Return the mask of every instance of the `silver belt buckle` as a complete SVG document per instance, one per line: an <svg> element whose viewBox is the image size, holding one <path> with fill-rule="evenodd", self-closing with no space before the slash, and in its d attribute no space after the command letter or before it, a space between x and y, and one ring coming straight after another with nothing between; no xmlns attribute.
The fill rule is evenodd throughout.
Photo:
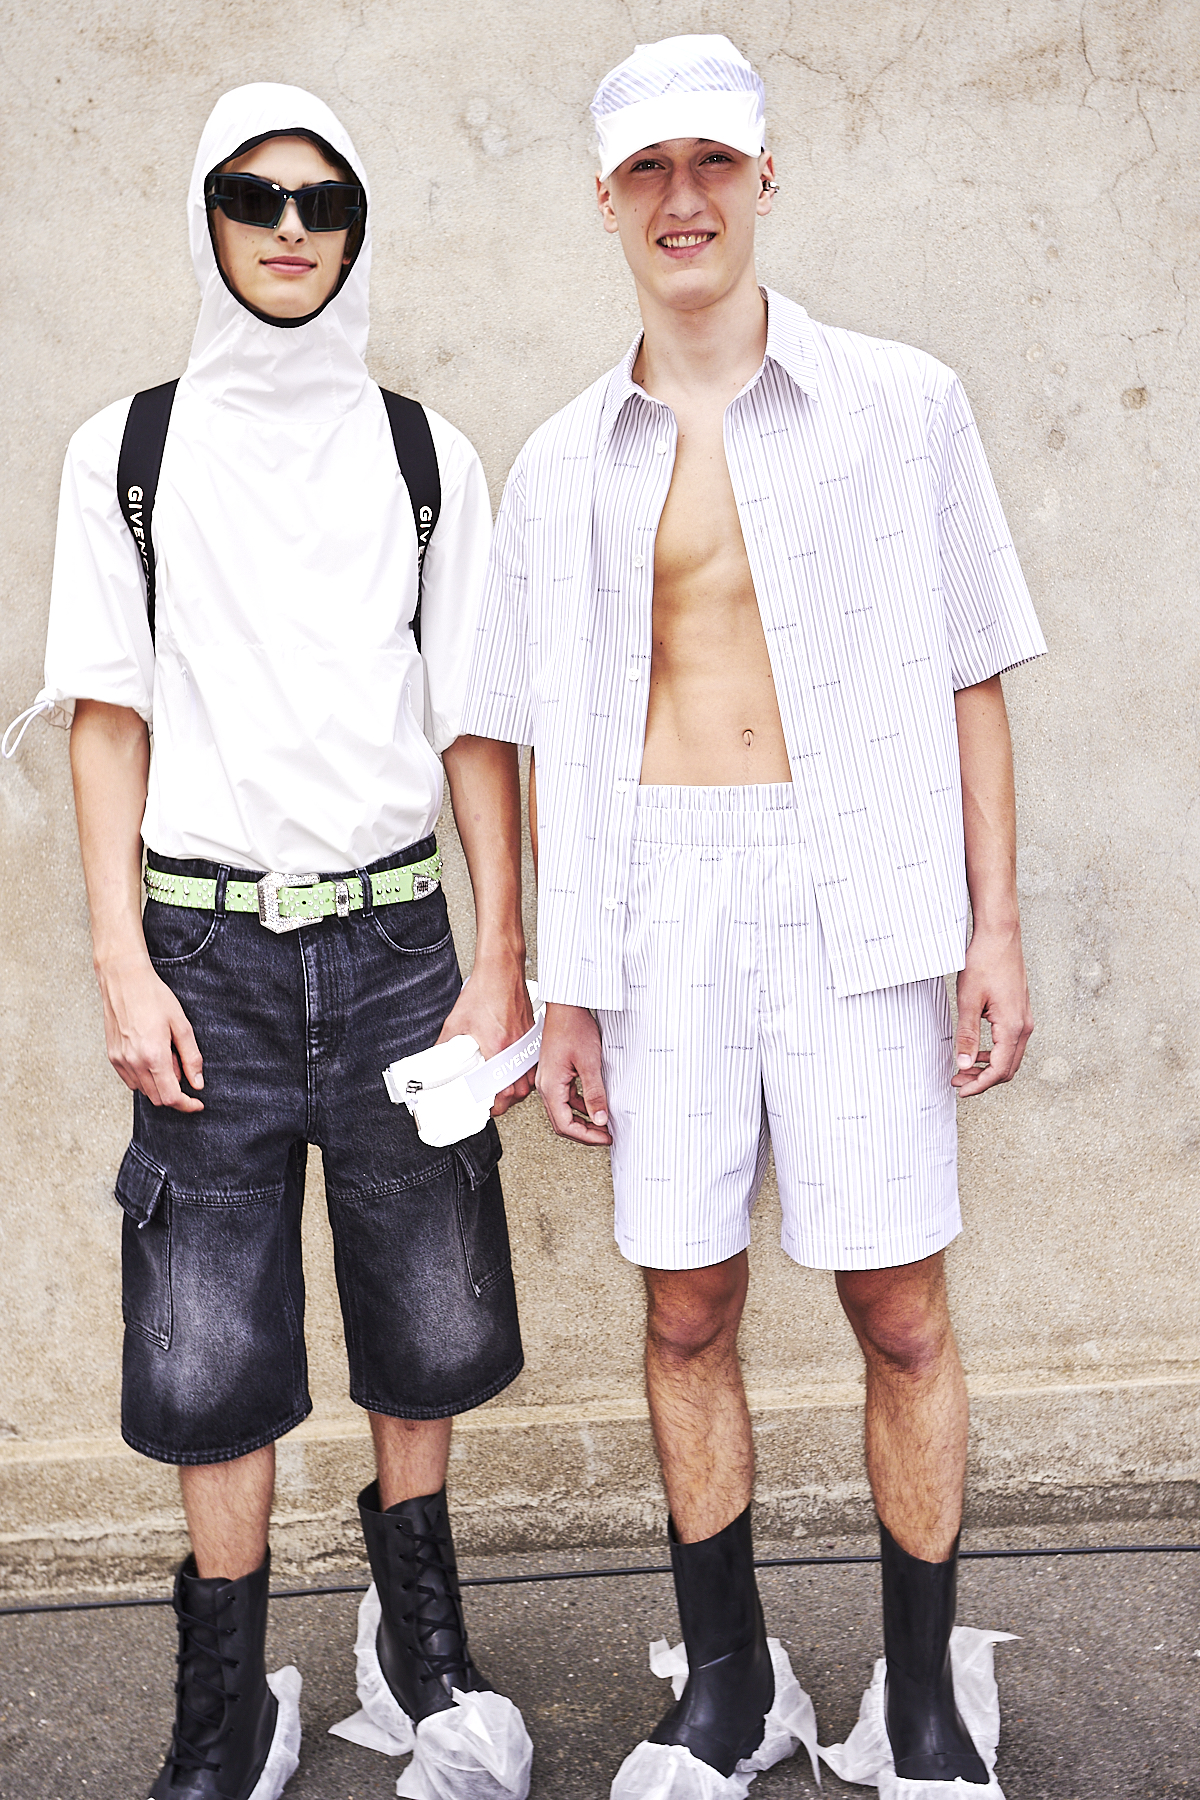
<svg viewBox="0 0 1200 1800"><path fill-rule="evenodd" d="M319 874L288 875L270 871L257 882L259 922L267 929L277 934L287 933L309 924L319 922L317 916L281 917L279 906L280 889L317 885L320 879Z"/></svg>

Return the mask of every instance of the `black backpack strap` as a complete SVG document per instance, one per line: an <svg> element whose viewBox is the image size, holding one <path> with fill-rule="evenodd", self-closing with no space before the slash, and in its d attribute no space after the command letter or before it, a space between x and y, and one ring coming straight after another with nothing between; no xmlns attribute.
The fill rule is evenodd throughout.
<svg viewBox="0 0 1200 1800"><path fill-rule="evenodd" d="M398 463L410 496L417 536L418 576L418 598L411 626L419 651L421 646L421 610L423 569L426 550L440 513L441 499L440 473L432 435L425 409L417 401L381 388L392 434Z"/></svg>
<svg viewBox="0 0 1200 1800"><path fill-rule="evenodd" d="M147 613L152 643L155 635L155 557L151 533L152 516L167 432L178 379L133 395L118 456L117 487L120 509L140 555L145 580Z"/></svg>

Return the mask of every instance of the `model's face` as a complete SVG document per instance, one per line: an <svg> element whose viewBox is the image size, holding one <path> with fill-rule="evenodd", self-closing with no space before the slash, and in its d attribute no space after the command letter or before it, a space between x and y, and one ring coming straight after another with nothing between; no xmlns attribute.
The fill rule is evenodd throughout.
<svg viewBox="0 0 1200 1800"><path fill-rule="evenodd" d="M679 139L649 146L619 165L607 178L597 179L597 198L606 231L619 234L626 259L640 288L673 309L689 311L712 305L753 273L754 221L771 210L771 195L763 191L763 177L774 179L770 155L750 156L709 140Z"/></svg>
<svg viewBox="0 0 1200 1800"><path fill-rule="evenodd" d="M214 240L221 269L237 295L256 310L276 319L303 318L319 309L334 291L346 261L348 232L306 232L293 201L289 200L278 225L271 229L240 224L228 218L218 205L211 214ZM314 144L300 137L276 137L222 166L223 172L252 174L294 191L310 185L346 179L344 172L330 165Z"/></svg>

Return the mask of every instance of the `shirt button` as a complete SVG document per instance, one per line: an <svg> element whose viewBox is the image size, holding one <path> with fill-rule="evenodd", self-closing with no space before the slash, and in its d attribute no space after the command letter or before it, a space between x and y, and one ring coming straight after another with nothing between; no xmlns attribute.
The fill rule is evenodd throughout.
<svg viewBox="0 0 1200 1800"><path fill-rule="evenodd" d="M614 910L618 908L621 903L616 897L605 897L603 901L603 908L606 910Z"/></svg>
<svg viewBox="0 0 1200 1800"><path fill-rule="evenodd" d="M645 557L641 554L635 554L632 559L632 564L634 568L639 569L643 568L645 564Z"/></svg>
<svg viewBox="0 0 1200 1800"><path fill-rule="evenodd" d="M660 439L655 443L654 448L656 454L662 455L666 453L668 449L668 442L664 439Z"/></svg>
<svg viewBox="0 0 1200 1800"><path fill-rule="evenodd" d="M631 681L637 681L641 672L637 666L631 664L627 671L627 679Z"/></svg>

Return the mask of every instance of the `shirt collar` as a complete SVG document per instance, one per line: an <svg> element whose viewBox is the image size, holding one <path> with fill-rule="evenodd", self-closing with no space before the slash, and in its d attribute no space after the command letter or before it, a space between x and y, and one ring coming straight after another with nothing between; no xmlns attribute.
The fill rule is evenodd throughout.
<svg viewBox="0 0 1200 1800"><path fill-rule="evenodd" d="M798 387L814 399L819 396L819 365L816 343L817 328L803 307L772 290L762 289L768 308L768 322L766 358L778 364Z"/></svg>
<svg viewBox="0 0 1200 1800"><path fill-rule="evenodd" d="M599 438L602 447L606 444L620 414L630 397L634 396L657 405L632 379L632 370L643 341L644 332L639 331L622 361L612 371L607 384L601 412Z"/></svg>
<svg viewBox="0 0 1200 1800"><path fill-rule="evenodd" d="M767 341L764 361L774 361L810 398L818 395L818 360L816 348L816 327L804 308L784 296L764 288L762 292L768 307ZM661 405L632 380L632 370L645 334L639 331L622 361L612 371L608 380L600 418L600 444L606 443L627 401L634 396L653 405ZM757 374L746 386L751 389L758 378Z"/></svg>

